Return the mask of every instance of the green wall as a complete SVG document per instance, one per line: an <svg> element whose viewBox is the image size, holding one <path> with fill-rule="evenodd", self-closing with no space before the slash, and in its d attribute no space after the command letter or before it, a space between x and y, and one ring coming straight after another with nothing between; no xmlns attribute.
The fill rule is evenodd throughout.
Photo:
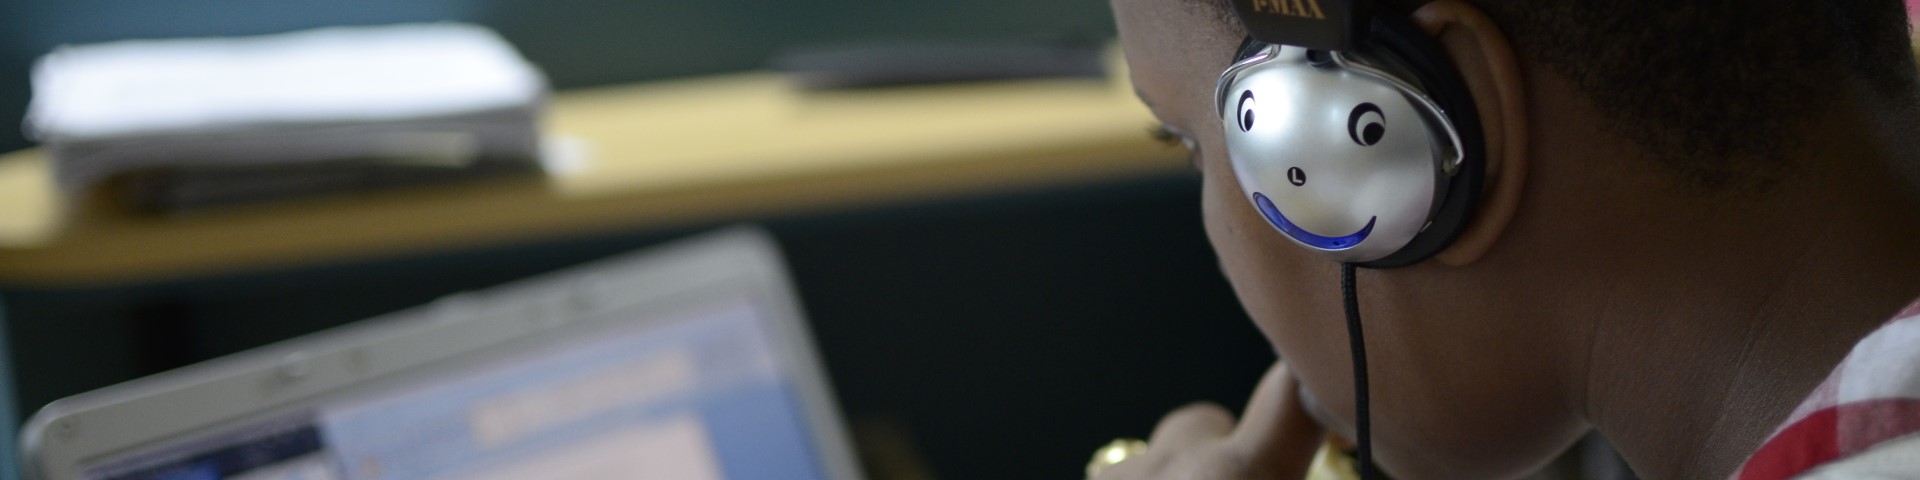
<svg viewBox="0 0 1920 480"><path fill-rule="evenodd" d="M377 0L293 1L267 0L0 0L0 152L28 146L16 126L30 97L27 77L33 59L58 45L123 39L263 34L323 26L449 20L472 22L496 28L545 70L559 89L755 68L783 48L826 43L908 40L995 40L1100 39L1112 36L1111 17L1103 0L974 0L970 1L890 0L748 1L742 0L427 0L411 1Z"/></svg>

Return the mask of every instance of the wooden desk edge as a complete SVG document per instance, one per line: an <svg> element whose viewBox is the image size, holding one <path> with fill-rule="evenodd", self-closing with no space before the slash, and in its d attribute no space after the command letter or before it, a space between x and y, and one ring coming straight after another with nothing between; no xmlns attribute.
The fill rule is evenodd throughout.
<svg viewBox="0 0 1920 480"><path fill-rule="evenodd" d="M345 261L368 260L428 252L484 248L627 230L697 225L872 204L946 198L1001 190L1093 182L1176 172L1186 167L1178 152L1126 143L1072 151L1038 152L987 159L960 159L895 168L830 172L804 177L705 185L571 199L556 194L539 178L513 178L332 199L315 199L167 221L206 222L220 225L144 232L150 245L115 244L113 228L139 228L121 224L106 225L107 231L81 231L46 248L0 249L0 287L53 289L111 286L277 270ZM217 241L218 249L204 246Z"/></svg>

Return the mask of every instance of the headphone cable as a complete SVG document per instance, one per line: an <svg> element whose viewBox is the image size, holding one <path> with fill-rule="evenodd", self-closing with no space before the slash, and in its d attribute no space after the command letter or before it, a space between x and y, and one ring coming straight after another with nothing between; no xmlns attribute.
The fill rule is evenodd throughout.
<svg viewBox="0 0 1920 480"><path fill-rule="evenodd" d="M1354 374L1355 402L1355 417L1358 473L1361 480L1373 480L1375 476L1371 450L1368 376L1367 371L1365 345L1355 283L1355 264L1341 262L1341 287L1346 316Z"/></svg>

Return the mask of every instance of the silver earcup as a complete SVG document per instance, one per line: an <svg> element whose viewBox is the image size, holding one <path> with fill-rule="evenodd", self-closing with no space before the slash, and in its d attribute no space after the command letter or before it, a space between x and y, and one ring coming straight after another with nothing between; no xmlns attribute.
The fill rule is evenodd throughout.
<svg viewBox="0 0 1920 480"><path fill-rule="evenodd" d="M1449 178L1461 162L1458 135L1441 110L1418 88L1381 69L1336 53L1313 52L1297 47L1272 45L1229 68L1221 77L1216 97L1231 163L1246 198L1284 236L1331 259L1359 264L1387 257L1411 242L1428 224L1447 193Z"/></svg>

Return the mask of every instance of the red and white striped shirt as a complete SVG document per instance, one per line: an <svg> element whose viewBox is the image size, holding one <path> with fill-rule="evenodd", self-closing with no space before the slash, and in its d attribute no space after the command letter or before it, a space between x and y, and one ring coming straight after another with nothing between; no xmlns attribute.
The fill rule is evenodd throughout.
<svg viewBox="0 0 1920 480"><path fill-rule="evenodd" d="M1821 385L1817 387L1761 447L1752 454L1731 480L1769 480L1795 478L1920 478L1920 300L1904 308L1896 317L1861 340Z"/></svg>

